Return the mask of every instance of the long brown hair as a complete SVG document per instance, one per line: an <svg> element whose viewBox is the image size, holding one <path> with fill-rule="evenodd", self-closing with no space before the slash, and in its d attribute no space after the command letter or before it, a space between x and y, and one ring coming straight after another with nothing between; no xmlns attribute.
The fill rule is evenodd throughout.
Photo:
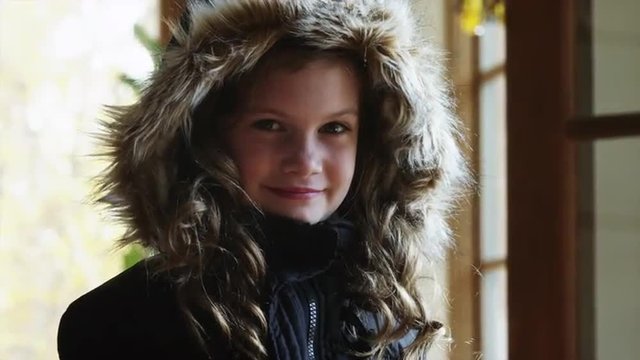
<svg viewBox="0 0 640 360"><path fill-rule="evenodd" d="M352 221L361 235L359 247L347 265L349 296L361 307L381 315L384 326L374 339L373 354L381 355L385 346L411 329L418 329L417 338L404 353L407 359L421 359L441 330L431 319L418 285L422 261L440 258L451 241L446 219L468 179L467 170L460 149L461 136L448 89L443 80L438 56L429 46L420 46L404 26L410 14L397 0L373 2L355 8L341 2L306 1L298 8L295 2L265 2L244 0L218 11L192 9L192 30L176 29L177 47L167 49L164 66L152 78L140 101L132 106L112 109L113 122L106 123L105 140L112 162L103 175L99 190L121 219L130 225L120 244L139 243L157 252L158 272L170 273L183 309L204 347L210 346L205 328L210 324L241 358L266 358L265 338L268 324L260 301L266 273L265 258L251 231L252 202L240 185L237 168L221 146L214 146L224 135L221 125L225 114L233 111L237 95L260 69L282 65L272 60L282 56L296 60L299 67L320 56L344 58L363 74L363 103L357 168L352 189L340 211ZM334 13L352 21L336 22ZM376 31L362 30L369 25ZM344 27L353 26L348 34Z"/></svg>

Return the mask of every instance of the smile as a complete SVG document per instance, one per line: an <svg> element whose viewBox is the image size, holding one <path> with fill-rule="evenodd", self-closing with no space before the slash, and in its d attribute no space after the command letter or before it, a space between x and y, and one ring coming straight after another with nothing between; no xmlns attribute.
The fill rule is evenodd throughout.
<svg viewBox="0 0 640 360"><path fill-rule="evenodd" d="M321 194L325 191L311 188L301 188L297 187L285 188L281 188L265 187L270 191L276 195L283 198L297 200L302 200L311 199Z"/></svg>

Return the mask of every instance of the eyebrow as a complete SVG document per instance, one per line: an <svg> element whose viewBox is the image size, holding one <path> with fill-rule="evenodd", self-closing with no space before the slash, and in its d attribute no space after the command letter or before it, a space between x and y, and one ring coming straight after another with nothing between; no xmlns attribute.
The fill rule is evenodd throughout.
<svg viewBox="0 0 640 360"><path fill-rule="evenodd" d="M248 113L260 113L258 114L267 113L272 114L286 118L292 117L288 114L279 110L271 108L256 108L254 109L249 109L243 112ZM347 108L328 115L328 118L338 117L346 115L351 115L358 116L360 112L356 109L352 108Z"/></svg>

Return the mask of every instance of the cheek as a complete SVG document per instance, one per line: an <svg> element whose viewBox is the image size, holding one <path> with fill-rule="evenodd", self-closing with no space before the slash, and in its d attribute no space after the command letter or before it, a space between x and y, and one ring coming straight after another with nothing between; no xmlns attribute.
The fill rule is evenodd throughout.
<svg viewBox="0 0 640 360"><path fill-rule="evenodd" d="M269 165L270 153L268 149L258 146L254 143L249 142L245 142L233 150L232 151L232 158L235 164L238 169L241 180L244 184L253 180L257 180L265 171Z"/></svg>
<svg viewBox="0 0 640 360"><path fill-rule="evenodd" d="M256 147L256 143L252 141L246 141L244 133L238 129L230 131L228 145L229 154L239 172L240 180L243 185L246 185L246 179L250 179L254 177L255 173L259 171L258 165L261 163L260 158L261 152Z"/></svg>
<svg viewBox="0 0 640 360"><path fill-rule="evenodd" d="M351 183L355 171L356 155L356 146L349 146L334 153L331 157L333 163L332 170L333 168L332 174L333 180L340 183L344 187L348 188Z"/></svg>

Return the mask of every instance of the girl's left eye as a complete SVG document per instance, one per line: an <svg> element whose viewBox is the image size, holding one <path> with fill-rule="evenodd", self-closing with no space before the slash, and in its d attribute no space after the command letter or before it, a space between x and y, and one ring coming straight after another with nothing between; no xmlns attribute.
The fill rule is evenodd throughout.
<svg viewBox="0 0 640 360"><path fill-rule="evenodd" d="M341 134L348 131L349 129L348 127L340 123L336 122L332 122L327 124L322 127L320 131L324 133L335 134Z"/></svg>
<svg viewBox="0 0 640 360"><path fill-rule="evenodd" d="M252 123L252 127L253 127L260 130L271 131L278 131L282 130L282 126L278 121L271 119L261 119Z"/></svg>

